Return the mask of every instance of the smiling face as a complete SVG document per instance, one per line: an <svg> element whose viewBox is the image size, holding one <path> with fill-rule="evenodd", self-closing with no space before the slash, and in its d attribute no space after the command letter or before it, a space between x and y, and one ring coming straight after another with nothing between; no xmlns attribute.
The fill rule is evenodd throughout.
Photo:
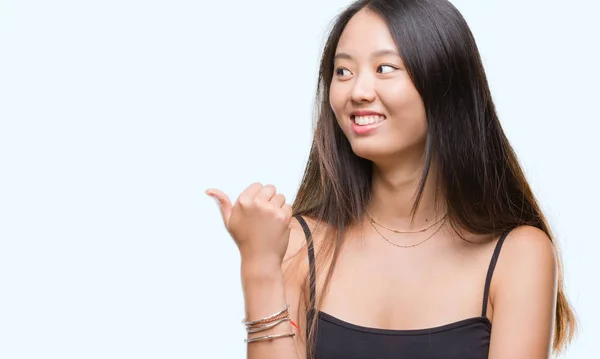
<svg viewBox="0 0 600 359"><path fill-rule="evenodd" d="M377 14L365 8L361 10L350 19L339 39L334 62L334 73L330 87L330 104L340 127L349 141L355 154L363 158L377 162L400 156L407 152L421 154L424 149L426 134L426 116L422 100L402 62L398 50L387 25Z"/></svg>

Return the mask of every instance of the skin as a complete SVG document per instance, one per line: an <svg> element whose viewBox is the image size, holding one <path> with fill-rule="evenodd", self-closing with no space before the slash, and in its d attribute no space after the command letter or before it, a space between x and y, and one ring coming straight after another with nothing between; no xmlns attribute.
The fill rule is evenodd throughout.
<svg viewBox="0 0 600 359"><path fill-rule="evenodd" d="M406 230L423 228L439 218L446 210L432 201L438 185L430 181L426 184L423 201L412 224L409 215L423 165L424 142L427 127L423 104L405 69L386 24L375 13L362 9L350 20L339 41L334 66L336 74L331 82L330 103L340 126L356 154L374 162L372 201L369 211L376 220L388 227ZM321 310L342 320L362 326L387 329L423 329L480 316L485 276L497 238L471 235L468 242L461 240L448 225L443 225L431 239L414 248L397 248L385 241L366 221L356 224L348 233ZM206 192L218 200L225 225L240 249L242 260L242 276L247 316L250 320L263 317L278 311L287 303L291 304L290 312L293 320L304 317L306 308L299 304L302 281L308 269L304 234L298 223L291 219L291 210L273 186L255 183L246 189L233 206L226 194L214 188ZM557 286L557 263L554 248L545 233L533 227L523 226L513 230L505 241L491 284L487 315L493 325L489 359L548 358L550 353ZM296 337L248 345L248 358L305 358L303 341L299 332ZM352 131L352 113L356 110L371 110L384 114L385 120L381 126L367 135L358 135ZM399 244L417 243L431 234L430 230L422 233L400 234L385 232L388 239ZM324 225L308 218L317 248L324 239L320 232ZM288 323L264 333L286 333L294 330ZM286 276L292 258L299 258L300 265L292 275ZM323 284L317 281L317 294Z"/></svg>

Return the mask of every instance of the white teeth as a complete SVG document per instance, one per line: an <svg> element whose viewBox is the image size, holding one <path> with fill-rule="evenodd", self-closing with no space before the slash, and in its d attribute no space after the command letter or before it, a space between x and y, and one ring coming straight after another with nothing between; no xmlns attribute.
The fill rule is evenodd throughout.
<svg viewBox="0 0 600 359"><path fill-rule="evenodd" d="M355 116L354 118L354 122L358 125L368 125L380 122L386 119L385 118L384 116Z"/></svg>

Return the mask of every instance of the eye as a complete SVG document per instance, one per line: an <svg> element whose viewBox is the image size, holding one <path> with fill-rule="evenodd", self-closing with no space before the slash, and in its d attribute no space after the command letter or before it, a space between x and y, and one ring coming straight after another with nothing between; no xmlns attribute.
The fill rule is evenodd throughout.
<svg viewBox="0 0 600 359"><path fill-rule="evenodd" d="M337 68L335 71L336 76L342 76L340 77L347 76L351 75L351 73L348 69L340 67L341 68Z"/></svg>
<svg viewBox="0 0 600 359"><path fill-rule="evenodd" d="M377 72L383 74L392 72L397 69L396 67L389 65L381 65L377 68Z"/></svg>

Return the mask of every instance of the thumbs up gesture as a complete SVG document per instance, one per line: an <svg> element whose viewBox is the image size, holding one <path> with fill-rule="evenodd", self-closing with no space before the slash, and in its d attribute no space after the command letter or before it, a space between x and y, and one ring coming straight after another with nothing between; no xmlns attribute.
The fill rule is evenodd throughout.
<svg viewBox="0 0 600 359"><path fill-rule="evenodd" d="M272 263L280 267L288 246L290 230L290 223L292 216L292 207L287 204L284 195L277 192L275 187L271 185L264 186L259 183L254 183L244 190L233 205L225 193L217 189L208 189L205 193L217 200L225 226L239 249L243 262L248 261L262 263Z"/></svg>

